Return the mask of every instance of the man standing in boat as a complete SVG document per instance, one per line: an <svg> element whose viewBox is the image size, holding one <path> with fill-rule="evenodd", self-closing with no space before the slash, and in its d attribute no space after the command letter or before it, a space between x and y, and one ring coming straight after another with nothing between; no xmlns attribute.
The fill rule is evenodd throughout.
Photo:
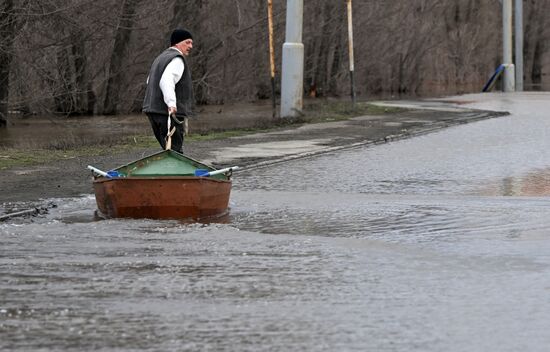
<svg viewBox="0 0 550 352"><path fill-rule="evenodd" d="M149 118L154 134L163 149L167 149L167 141L172 141L168 148L183 153L184 119L192 114L194 99L190 68L185 59L189 54L193 46L193 38L191 33L184 29L177 29L172 32L170 39L171 46L165 50L154 60L149 73L143 106L143 110Z"/></svg>

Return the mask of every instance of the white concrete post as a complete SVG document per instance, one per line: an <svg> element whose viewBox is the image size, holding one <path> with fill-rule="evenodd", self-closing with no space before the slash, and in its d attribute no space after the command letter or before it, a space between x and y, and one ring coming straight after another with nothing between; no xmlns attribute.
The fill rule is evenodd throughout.
<svg viewBox="0 0 550 352"><path fill-rule="evenodd" d="M505 68L503 78L503 92L513 92L515 89L515 72L512 57L512 0L502 0L503 14L503 64Z"/></svg>
<svg viewBox="0 0 550 352"><path fill-rule="evenodd" d="M281 90L281 117L296 117L300 115L303 108L303 82L304 60L304 47L302 41L303 11L303 0L287 0L286 33L285 42L283 46L282 68L281 73L282 77Z"/></svg>
<svg viewBox="0 0 550 352"><path fill-rule="evenodd" d="M523 17L523 0L515 0L515 12L514 16L515 20L515 87L516 91L520 92L524 90L524 84L523 80L524 72L523 46L524 40Z"/></svg>

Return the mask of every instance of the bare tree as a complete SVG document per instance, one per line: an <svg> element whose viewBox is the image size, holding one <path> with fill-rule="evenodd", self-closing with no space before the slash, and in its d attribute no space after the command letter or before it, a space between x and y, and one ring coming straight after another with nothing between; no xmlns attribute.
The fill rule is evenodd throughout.
<svg viewBox="0 0 550 352"><path fill-rule="evenodd" d="M7 121L9 92L10 74L10 68L13 56L12 48L15 35L15 25L16 17L13 0L5 0L0 6L0 71L0 127L5 126Z"/></svg>
<svg viewBox="0 0 550 352"><path fill-rule="evenodd" d="M336 77L343 67L340 67L345 51L341 44L343 39L345 43L345 2L338 2L324 1L321 5L317 4L320 8L314 12L312 7L316 4L308 4L304 12L313 14L306 23L305 37L306 59L306 70L305 75L310 96L319 96L334 95L338 94L338 83Z"/></svg>
<svg viewBox="0 0 550 352"><path fill-rule="evenodd" d="M8 110L43 113L80 114L104 113L113 114L140 111L149 67L157 54L169 45L168 37L174 28L181 27L191 30L195 38L195 47L188 61L191 65L197 102L203 104L249 101L270 97L270 89L266 2L262 0L159 0L155 2L136 0L55 0L3 0L0 4L0 119L5 122ZM478 91L501 59L501 21L498 1L447 0L384 1L378 0L354 0L355 72L357 93L385 97L393 95L439 95ZM305 2L303 38L305 49L304 93L311 97L347 95L349 84L346 43L346 9L344 1L318 0ZM525 46L526 86L540 87L545 81L544 72L550 64L550 32L545 25L550 15L550 1L525 1L526 27ZM279 68L281 49L284 40L286 0L274 0L276 63Z"/></svg>
<svg viewBox="0 0 550 352"><path fill-rule="evenodd" d="M547 28L548 18L548 13L550 10L550 4L546 1L529 1L527 4L526 15L530 20L526 22L524 45L525 65L525 73L526 85L531 87L535 90L540 90L542 86L542 76L544 56L548 51L548 42L550 34Z"/></svg>
<svg viewBox="0 0 550 352"><path fill-rule="evenodd" d="M437 31L442 34L443 41L438 51L439 60L436 61L439 72L434 78L440 81L439 86L445 87L445 91L462 93L482 88L487 76L493 70L500 54L500 36L495 36L494 32L489 31L485 29L492 26L498 28L500 19L493 17L486 18L486 14L494 10L496 6L487 2L481 3L474 0L454 0L453 3L447 3L442 9L443 26ZM437 60L433 57L432 61Z"/></svg>
<svg viewBox="0 0 550 352"><path fill-rule="evenodd" d="M130 39L135 21L135 16L136 8L139 4L140 0L123 0L119 24L116 30L116 35L110 61L107 86L103 113L108 114L117 114L117 105L120 100L120 93L122 88L121 81L121 73L123 69L123 63L128 54Z"/></svg>

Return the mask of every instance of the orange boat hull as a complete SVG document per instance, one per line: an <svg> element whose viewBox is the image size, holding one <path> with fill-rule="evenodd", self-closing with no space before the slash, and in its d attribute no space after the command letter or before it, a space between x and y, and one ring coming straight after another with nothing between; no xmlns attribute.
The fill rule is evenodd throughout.
<svg viewBox="0 0 550 352"><path fill-rule="evenodd" d="M205 218L222 216L227 213L231 188L231 180L221 180L205 177L165 176L159 177L97 178L93 184L98 208L105 217L112 218L139 218L162 219L190 219L199 220Z"/></svg>

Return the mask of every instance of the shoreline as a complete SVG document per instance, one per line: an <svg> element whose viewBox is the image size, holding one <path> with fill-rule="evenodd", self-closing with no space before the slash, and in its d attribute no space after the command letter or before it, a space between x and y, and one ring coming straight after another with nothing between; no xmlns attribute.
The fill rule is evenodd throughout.
<svg viewBox="0 0 550 352"><path fill-rule="evenodd" d="M363 115L333 121L305 123L278 127L272 130L257 132L217 139L190 141L184 144L184 154L218 168L230 165L237 165L248 170L254 169L301 158L312 157L324 153L366 146L372 146L431 133L454 126L506 115L508 113L461 108L462 109L448 109L449 103L440 103L441 109L418 109L401 110L386 114ZM0 171L0 209L5 209L17 202L43 202L53 198L65 198L93 194L91 173L85 167L91 165L104 170L108 170L157 152L158 147L138 148L122 152L96 156L78 156L45 164L11 168Z"/></svg>

